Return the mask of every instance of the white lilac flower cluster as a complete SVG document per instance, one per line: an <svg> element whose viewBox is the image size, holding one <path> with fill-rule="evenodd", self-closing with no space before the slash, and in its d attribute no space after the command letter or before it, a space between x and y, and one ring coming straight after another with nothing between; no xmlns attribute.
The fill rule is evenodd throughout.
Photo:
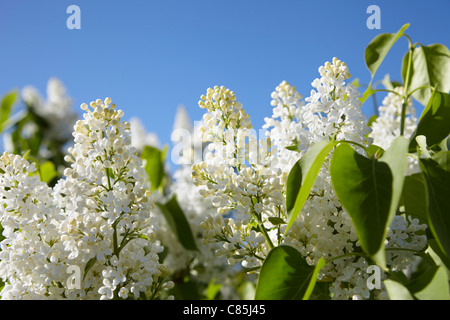
<svg viewBox="0 0 450 320"><path fill-rule="evenodd" d="M361 250L351 219L340 203L333 189L329 172L331 153L323 165L303 209L288 232L284 234L287 218L285 204L285 186L287 175L296 161L315 143L331 137L338 141L354 141L356 151L365 154L361 146L368 147L376 137L368 137L370 130L361 111L360 92L351 84L345 83L350 77L347 65L336 58L319 68L320 77L312 82L313 90L304 103L295 88L283 81L272 94L273 117L266 119L267 141L261 139L256 148L251 146L252 136L248 135L250 124L248 117L232 91L221 87L209 88L206 96L202 96L199 105L209 111L204 117L205 122L203 140L211 142L212 146L204 161L193 166L194 184L200 188L200 193L208 199L218 208L218 212L226 215L207 218L203 224L205 242L214 242L222 245L217 254L227 256L230 264L238 262L250 270L257 270L264 260L271 247L283 244L290 245L298 249L310 265L316 264L320 258L331 261L320 272L319 279L329 282L332 299L387 298L384 289L370 291L366 285L368 261L357 254ZM386 242L390 254L387 261L390 269L403 270L413 265L415 258L412 252L393 250L400 247L419 251L426 246L426 238L423 234L426 225L419 225L417 220L396 216L389 231ZM249 156L252 150L259 152L258 156ZM249 138L247 144L242 142L244 136Z"/></svg>
<svg viewBox="0 0 450 320"><path fill-rule="evenodd" d="M270 248L279 243L279 238L277 234L278 227L275 221L271 222L269 218L283 219L283 208L282 181L283 177L281 169L271 165L273 158L270 153L276 152L274 148L269 149L266 139L257 140L252 131L252 125L247 114L237 100L234 92L223 87L216 87L208 89L207 94L202 96L199 105L209 111L203 118L205 125L201 128L203 141L209 143L205 161L193 165L193 181L202 196L211 198L212 203L220 213L234 212L234 218L221 216L209 217L202 223L204 230L204 243L211 243L218 242L224 245L216 253L226 256L231 264L241 262L243 267L250 269L260 267Z"/></svg>
<svg viewBox="0 0 450 320"><path fill-rule="evenodd" d="M374 144L384 149L389 148L392 142L400 133L400 126L402 111L404 88L400 86L393 89L395 92L389 92L382 102L382 105L378 107L379 115L372 124L372 131L369 136L373 138ZM404 128L404 135L406 138L410 138L416 129L418 123L418 119L416 115L416 111L413 104L412 98L408 98L406 105L406 114ZM412 174L420 171L419 162L415 159L409 156L406 174Z"/></svg>
<svg viewBox="0 0 450 320"><path fill-rule="evenodd" d="M5 285L1 293L2 299L35 299L46 295L53 296L62 294L60 287L51 283L62 283L68 276L65 272L68 266L65 261L67 254L59 236L59 229L63 218L60 211L53 205L52 190L45 183L40 181L39 176L35 174L37 168L22 157L5 152L0 158L0 220L3 228L0 257L0 275Z"/></svg>
<svg viewBox="0 0 450 320"><path fill-rule="evenodd" d="M2 299L127 299L154 298L165 288L169 288L174 284L163 281L170 271L159 262L158 254L163 248L154 240L153 229L157 226L153 216L144 170L140 159L131 143L129 123L121 120L124 111L116 110L110 99L91 101L91 110L87 104L82 104L85 119L77 121L73 135L75 143L65 160L73 164L64 171L65 178L58 181L53 189L40 181L34 166L20 156L4 153L0 160L0 206L0 220L4 229L0 255L0 276L5 285L1 293ZM68 269L73 266L80 271L78 278L72 279Z"/></svg>

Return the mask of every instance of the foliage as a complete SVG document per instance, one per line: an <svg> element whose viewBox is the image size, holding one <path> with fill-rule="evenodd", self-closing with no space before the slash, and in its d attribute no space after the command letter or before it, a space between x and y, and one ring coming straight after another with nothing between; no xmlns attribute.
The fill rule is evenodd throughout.
<svg viewBox="0 0 450 320"><path fill-rule="evenodd" d="M310 95L304 99L295 87L283 80L271 95L274 114L264 120L264 137L257 137L248 114L231 89L215 86L200 97L199 106L206 111L201 128L193 128L183 109L179 111L174 132L184 136L174 149L181 150L182 161L173 173L169 168L168 149L145 139L143 130L121 120L123 113L110 104L109 98L82 105L86 120L78 120L62 83L56 79L49 79L46 101L31 87L11 91L2 97L0 108L0 131L4 138L6 151L1 158L0 169L2 209L0 213L2 250L0 254L0 270L3 285L2 298L72 298L145 299L164 298L187 299L259 299L280 300L319 299L449 299L450 235L450 52L445 45L413 43L407 33L408 23L395 32L379 34L366 47L364 55L371 79L367 89L361 94L350 80L348 65L336 58L320 67ZM385 89L376 89L371 85L380 66L401 39L407 39L408 47L401 64L401 81L384 80ZM83 267L83 290L74 293L67 288L67 276L63 268L74 263ZM371 95L386 94L378 113L367 121L360 109ZM369 266L379 266L381 285L374 288L370 284ZM20 266L15 250L25 252L33 264ZM424 105L424 112L416 118L414 103ZM26 284L17 278L26 272L31 280Z"/></svg>

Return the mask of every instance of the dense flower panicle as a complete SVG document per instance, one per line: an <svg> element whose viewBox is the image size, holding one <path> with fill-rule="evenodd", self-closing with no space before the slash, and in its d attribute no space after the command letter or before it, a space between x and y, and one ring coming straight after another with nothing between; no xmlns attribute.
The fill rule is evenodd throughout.
<svg viewBox="0 0 450 320"><path fill-rule="evenodd" d="M270 104L274 107L272 117L266 117L263 128L267 130L266 134L269 138L276 151L277 166L286 171L290 170L295 163L300 157L302 152L308 148L310 143L310 134L305 126L303 122L303 109L305 102L301 100L303 97L296 89L296 87L291 85L283 80L271 95L272 100ZM294 152L288 149L298 150L301 153Z"/></svg>
<svg viewBox="0 0 450 320"><path fill-rule="evenodd" d="M370 134L374 144L383 148L386 149L390 147L394 139L400 135L403 99L404 87L401 86L394 88L394 92L389 92L382 102L382 105L378 107L379 115L372 124L372 131ZM416 111L414 107L412 98L410 97L406 103L406 108L404 130L404 135L406 138L410 138L416 129L418 123L418 119L416 115ZM408 158L407 174L418 173L420 169L419 166L418 161L411 157Z"/></svg>
<svg viewBox="0 0 450 320"><path fill-rule="evenodd" d="M170 272L164 265L160 265L158 254L163 248L152 238L156 222L151 212L152 206L149 201L148 186L145 179L146 175L135 148L131 146L130 127L129 123L122 121L123 111L117 110L107 97L104 102L100 99L90 103L92 110L86 104L82 104L82 108L85 112L84 119L77 122L73 133L75 144L69 151L71 155L65 159L73 164L64 171L65 179L59 180L53 190L41 182L34 176L32 181L27 175L17 176L21 179L17 186L24 186L31 181L41 188L21 190L21 198L31 194L29 201L33 199L46 213L41 215L37 209L34 213L35 219L39 219L39 223L30 223L26 226L38 235L46 230L41 225L47 221L54 232L38 238L51 248L40 255L42 262L47 262L60 272L53 277L49 276L39 292L26 290L26 285L35 283L29 277L38 276L31 270L16 279L8 274L2 274L3 280L9 285L23 288L23 292L18 291L14 298L21 298L34 294L33 298L67 298L98 299L155 297L158 293L157 288L170 287L170 283L162 284L162 279ZM76 266L83 271L78 288L68 288L67 283L68 275L67 266ZM15 244L17 236L23 234L24 229L20 229L4 240L5 244ZM19 205L20 216L25 216L25 207ZM13 162L16 171L24 160ZM4 190L10 197L14 189ZM46 190L44 195L35 192L41 189ZM54 235L54 239L45 240L49 235ZM23 245L30 245L28 237ZM7 174L3 174L1 179L8 179Z"/></svg>
<svg viewBox="0 0 450 320"><path fill-rule="evenodd" d="M303 121L311 134L312 142L322 140L327 137L332 137L338 140L348 140L366 144L372 142L364 138L370 131L365 122L365 118L361 111L362 104L358 99L361 94L353 85L345 83L350 77L347 65L334 57L332 63L328 62L319 68L321 78L315 79L312 83L313 89L310 96L304 100L308 102L304 108L303 117Z"/></svg>
<svg viewBox="0 0 450 320"><path fill-rule="evenodd" d="M245 267L250 268L260 266L270 247L266 241L257 243L252 247L247 246L246 238L249 234L249 225L265 225L269 228L274 227L270 221L269 217L277 217L281 218L284 201L282 195L282 171L270 165L276 148L269 149L266 139L257 139L251 130L252 126L248 115L244 110L241 103L237 101L234 92L223 87L217 87L207 90L207 95L202 96L199 105L209 111L204 117L204 125L201 129L203 142L210 142L204 161L192 165L193 181L202 196L209 197L213 206L217 208L217 212L222 214L233 211L235 218L226 221L233 221L233 227L228 223L222 223L222 233L231 234L225 229L234 228L233 237L217 237L217 231L212 233L208 231L212 224L203 224L206 243L218 242L223 244L223 248L217 251L228 257L234 257L232 261L239 262ZM278 241L275 233L270 241ZM217 216L210 219L222 219L225 217ZM271 237L267 231L266 237Z"/></svg>
<svg viewBox="0 0 450 320"><path fill-rule="evenodd" d="M239 164L243 162L245 155L241 153L244 151L246 138L249 136L252 125L250 121L249 116L242 107L242 103L237 100L234 92L224 87L216 87L208 89L206 95L202 96L199 102L199 107L207 109L208 113L203 116L204 125L200 129L200 136L203 142L211 142L208 147L211 151L209 155L217 165L224 162L233 161L238 158Z"/></svg>
<svg viewBox="0 0 450 320"><path fill-rule="evenodd" d="M59 211L55 209L52 199L52 190L45 183L41 182L36 172L35 166L19 156L5 152L0 158L0 207L0 221L3 228L3 235L4 239L0 244L1 248L0 257L0 276L5 285L1 293L2 299L37 299L46 294L61 294L61 289L52 286L52 281L60 282L67 278L67 264L63 259L68 255L59 239L59 228L63 218Z"/></svg>
<svg viewBox="0 0 450 320"><path fill-rule="evenodd" d="M73 165L64 172L67 178L57 189L60 194L65 194L67 200L61 209L65 211L70 222L66 230L71 236L66 242L74 257L81 264L85 264L95 257L98 262L90 272L102 272L103 278L108 280L115 271L120 278L111 282L111 290L122 288L137 298L151 287L154 275L159 274L158 254L163 249L154 244L149 245L147 238L152 238L152 228L155 224L151 215L151 205L149 201L148 187L145 182L145 171L135 149L131 144L130 127L129 123L120 121L124 113L120 110L115 110L115 105L107 98L104 102L100 100L91 103L92 112L85 103L82 107L85 111L84 120L76 122L74 136L75 145L70 151L74 159ZM108 292L101 297L111 298L110 291L105 291L105 280L102 286L93 292ZM107 276L103 275L105 266L109 266L110 271ZM121 250L128 247L135 250ZM85 237L87 241L79 242ZM130 260L135 262L130 264Z"/></svg>
<svg viewBox="0 0 450 320"><path fill-rule="evenodd" d="M400 135L400 126L402 110L404 87L401 86L394 88L394 92L389 92L382 102L382 105L378 107L379 115L372 124L372 131L370 135L373 137L373 143L385 149L389 148L393 140ZM404 133L405 137L409 138L417 127L417 119L415 110L413 103L412 98L407 99L405 123L405 131Z"/></svg>
<svg viewBox="0 0 450 320"><path fill-rule="evenodd" d="M287 218L285 204L286 178L295 162L315 143L332 138L338 141L344 140L353 142L357 145L367 147L372 143L372 137L367 138L370 132L361 110L360 93L352 84L345 82L351 77L346 64L335 58L318 69L321 77L312 82L313 89L304 102L295 87L283 81L272 94L273 116L265 119L268 139L264 147L257 149L266 161L252 162L245 147L236 137L246 135L243 128L230 125L224 120L231 104L220 94L228 91L222 87L208 90L207 96L202 96L199 106L208 110L204 132L209 132L203 138L213 144L204 161L193 165L193 180L202 195L208 198L220 213L232 212L230 217L217 216L208 218L202 223L205 242L221 243L222 247L217 254L226 256L231 264L239 262L249 270L256 270L261 266L271 247L282 244L290 245L298 249L310 265L316 264L320 258L333 261L321 270L319 278L330 282L330 293L333 299L387 298L384 289L369 292L365 281L368 276L366 259L362 257L348 255L353 252L361 250L352 221L335 194L331 181L329 170L331 153L325 160L303 209L288 232L284 234ZM413 250L422 250L426 244L426 237L420 235L426 226L400 216L395 218L387 237L386 244L392 251L388 258L389 266L394 269L403 270L412 266L416 260L411 252L394 252L404 240L405 246ZM216 156L216 150L220 148L233 151L225 159ZM356 152L366 155L363 148L355 147Z"/></svg>

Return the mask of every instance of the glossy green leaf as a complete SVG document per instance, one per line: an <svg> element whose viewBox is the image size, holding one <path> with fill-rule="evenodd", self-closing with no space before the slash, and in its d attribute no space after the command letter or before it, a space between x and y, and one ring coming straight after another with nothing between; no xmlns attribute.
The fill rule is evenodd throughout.
<svg viewBox="0 0 450 320"><path fill-rule="evenodd" d="M285 147L286 149L292 151L299 152L298 145L299 144L294 145Z"/></svg>
<svg viewBox="0 0 450 320"><path fill-rule="evenodd" d="M408 140L403 137L398 137L378 161L375 157L367 158L357 153L353 148L346 144L339 145L334 152L330 168L331 179L338 198L352 219L362 247L378 264L385 266L385 260L383 243L388 229L399 203L403 186Z"/></svg>
<svg viewBox="0 0 450 320"><path fill-rule="evenodd" d="M326 263L322 256L317 263L315 267L312 275L310 278L310 280L306 291L302 299L303 300L309 300L314 289L317 281L317 277L320 271L326 264Z"/></svg>
<svg viewBox="0 0 450 320"><path fill-rule="evenodd" d="M346 144L343 144L338 146L334 152L330 168L330 172L333 185L337 195L343 206L351 217L360 241L362 248L370 255L376 254L379 250L384 240L385 231L389 215L390 205L392 198L392 185L393 177L388 165L373 158L369 159L360 155L351 147Z"/></svg>
<svg viewBox="0 0 450 320"><path fill-rule="evenodd" d="M400 30L396 33L386 33L378 35L369 43L365 50L365 61L367 66L373 77L379 67L391 48L395 43L403 34L405 30L409 27L409 23L402 26Z"/></svg>
<svg viewBox="0 0 450 320"><path fill-rule="evenodd" d="M281 245L271 250L268 255L261 268L258 280L255 296L255 300L298 300L303 298L310 284L312 276L314 275L315 268L308 265L306 261L297 249L289 246Z"/></svg>
<svg viewBox="0 0 450 320"><path fill-rule="evenodd" d="M412 135L410 141L410 152L414 152L417 145L416 137L422 135L426 136L427 145L431 147L436 144L438 144L450 134L450 95L439 91L434 91L430 99L419 120L419 122L415 131Z"/></svg>
<svg viewBox="0 0 450 320"><path fill-rule="evenodd" d="M286 188L286 207L289 219L285 232L287 232L297 217L308 197L324 161L337 142L333 140L332 141L322 140L314 145L295 163L288 176Z"/></svg>
<svg viewBox="0 0 450 320"><path fill-rule="evenodd" d="M4 229L0 223L0 242L4 240L5 238L5 236L3 234Z"/></svg>
<svg viewBox="0 0 450 320"><path fill-rule="evenodd" d="M145 171L147 172L149 179L151 183L151 190L154 191L158 189L162 184L165 173L164 172L164 152L154 147L150 146L145 146L140 157L145 160Z"/></svg>
<svg viewBox="0 0 450 320"><path fill-rule="evenodd" d="M445 45L439 44L434 44L427 46L420 45L413 49L411 59L412 57L412 62L410 71L409 92L425 86L432 87L430 88L422 88L414 92L413 95L420 103L426 106L432 94L432 88L436 87L436 90L442 92L446 93L450 91L450 51ZM407 53L403 60L402 73L403 81L406 85L406 79L408 55Z"/></svg>
<svg viewBox="0 0 450 320"><path fill-rule="evenodd" d="M450 136L446 138L439 144L439 148L443 151L450 151Z"/></svg>
<svg viewBox="0 0 450 320"><path fill-rule="evenodd" d="M430 158L425 159L420 159L420 165L425 178L427 188L428 204L428 208L430 223L430 228L441 247L448 257L450 257L450 172L440 167L440 165L434 160Z"/></svg>
<svg viewBox="0 0 450 320"><path fill-rule="evenodd" d="M56 177L58 176L58 172L56 170L54 163L50 161L46 161L41 165L39 167L39 171L40 177L42 181L47 183L48 184Z"/></svg>
<svg viewBox="0 0 450 320"><path fill-rule="evenodd" d="M368 88L360 100L363 102L375 91L371 87L372 82L375 74L381 64L387 55L391 48L399 38L403 35L405 30L409 27L409 24L404 24L397 33L384 33L376 36L368 45L365 50L365 61L367 67L371 73L371 80Z"/></svg>
<svg viewBox="0 0 450 320"><path fill-rule="evenodd" d="M2 98L0 105L0 132L2 132L3 131L11 113L12 109L18 98L18 93L15 89Z"/></svg>
<svg viewBox="0 0 450 320"><path fill-rule="evenodd" d="M438 242L434 239L433 239L428 238L427 241L429 246L427 250L428 253L432 258L436 264L437 265L443 265L448 269L446 270L450 270L450 258L442 251L440 246Z"/></svg>
<svg viewBox="0 0 450 320"><path fill-rule="evenodd" d="M426 184L424 177L422 173L417 173L405 177L402 196L402 201L405 208L406 214L411 215L419 219L423 223L428 223L428 204Z"/></svg>
<svg viewBox="0 0 450 320"><path fill-rule="evenodd" d="M156 203L156 204L165 217L168 224L177 237L180 243L185 249L190 250L198 250L191 228L185 216L183 211L180 207L177 200L175 194L166 204Z"/></svg>
<svg viewBox="0 0 450 320"><path fill-rule="evenodd" d="M395 138L390 147L386 150L384 152L379 159L381 163L382 162L386 163L390 168L393 178L393 191L391 203L390 208L390 216L388 220L389 225L399 205L402 193L404 183L406 166L407 166L408 146L409 142L408 139L402 136L398 136L400 137Z"/></svg>
<svg viewBox="0 0 450 320"><path fill-rule="evenodd" d="M384 149L374 144L371 144L366 150L368 153L368 157L374 156L377 158L381 157L384 153Z"/></svg>
<svg viewBox="0 0 450 320"><path fill-rule="evenodd" d="M278 225L287 223L281 218L277 217L269 217L268 219L270 223L274 224L272 225Z"/></svg>
<svg viewBox="0 0 450 320"><path fill-rule="evenodd" d="M444 266L437 266L430 268L421 275L421 276L414 280L411 284L407 286L408 290L419 300L450 300L449 287L449 282L446 270Z"/></svg>
<svg viewBox="0 0 450 320"><path fill-rule="evenodd" d="M445 170L450 172L450 151L441 151L432 156L432 159L438 163L441 168Z"/></svg>
<svg viewBox="0 0 450 320"><path fill-rule="evenodd" d="M414 300L414 298L407 288L402 284L396 281L388 279L387 279L383 281L383 282L390 299L393 300Z"/></svg>

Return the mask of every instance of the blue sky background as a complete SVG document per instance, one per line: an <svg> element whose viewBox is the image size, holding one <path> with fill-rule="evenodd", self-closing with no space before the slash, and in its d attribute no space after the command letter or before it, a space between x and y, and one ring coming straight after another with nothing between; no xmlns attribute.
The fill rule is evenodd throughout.
<svg viewBox="0 0 450 320"><path fill-rule="evenodd" d="M305 97L309 95L311 82L318 76L318 67L335 56L347 63L353 78L359 78L361 83L368 83L371 78L364 61L364 49L373 37L380 33L395 32L405 23L412 23L407 32L413 41L425 44L442 43L450 47L450 23L448 19L450 0L415 1L411 0L380 1L350 0L332 1L268 0L231 0L227 1L209 0L121 0L39 0L0 0L0 95L12 89L33 85L45 96L47 80L54 75L63 81L77 109L81 103L109 96L125 113L125 118L139 116L147 130L157 133L161 142L170 144L170 135L176 110L181 103L185 105L192 120L199 120L203 113L196 103L209 86L223 85L233 90L250 115L255 128L262 127L264 117L271 115L270 94L281 81L285 80L296 86ZM401 61L407 49L407 41L404 37L396 45L379 70L376 79L380 79L388 72L393 80L399 80ZM81 30L70 30L66 28L67 8L72 3L81 8ZM365 12L371 3L381 7L381 30L370 30L365 26L369 15ZM370 100L364 106L364 111L369 117L373 111ZM383 96L378 95L379 103Z"/></svg>

